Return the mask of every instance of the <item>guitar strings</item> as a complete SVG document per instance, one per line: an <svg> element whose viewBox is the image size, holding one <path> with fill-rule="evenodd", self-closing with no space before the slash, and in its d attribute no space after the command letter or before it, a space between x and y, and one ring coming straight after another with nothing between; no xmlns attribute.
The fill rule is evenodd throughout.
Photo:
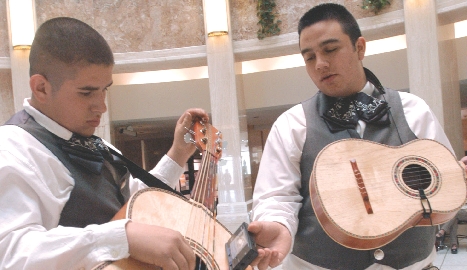
<svg viewBox="0 0 467 270"><path fill-rule="evenodd" d="M207 220L207 224L205 221L205 229L207 226L207 244L211 246L211 254L215 254L215 230L216 222L215 197L216 183L214 182L216 174L216 165L212 150L213 144L208 143L206 154L207 158L206 158L208 166L206 166L207 170L207 175L206 179L210 180L205 182L205 195L209 194L205 200L208 200L205 206L211 212L204 216ZM212 140L210 128L208 134L208 142ZM212 218L209 216L212 215ZM209 247L207 250L209 251Z"/></svg>
<svg viewBox="0 0 467 270"><path fill-rule="evenodd" d="M191 203L191 210L189 216L188 222L187 231L185 235L191 239L192 240L189 240L192 244L193 249L197 250L198 248L198 241L197 241L195 232L198 231L195 227L195 224L199 224L199 217L197 213L198 211L198 205L195 203ZM198 197L197 193L199 188L198 188L200 181L200 179L204 179L202 177L202 171L198 171L198 173L195 178L194 181L193 191L190 195L192 200L196 202L198 201L197 197ZM194 136L195 134L195 140L197 135L196 131L195 130ZM204 162L204 155L202 159L202 165ZM201 165L200 170L205 166ZM196 128L196 125L192 126Z"/></svg>
<svg viewBox="0 0 467 270"><path fill-rule="evenodd" d="M410 187L417 185L430 185L434 179L432 176L431 172L424 167L420 165L421 168L405 168L402 174L397 177L402 177L401 181ZM381 183L380 186L371 184L371 187L378 188L381 186L386 186L386 183L383 178L379 177L366 177L364 176L372 173L363 172L360 170L362 177L363 181L372 181L380 179L382 180L376 181ZM448 178L451 176L456 175L463 176L462 172L442 172L437 169L435 173L436 175L437 173L441 183L443 178ZM394 176L392 170L389 178L388 176L386 179L394 183ZM382 170L376 170L377 166L373 166L372 171L384 171ZM331 164L328 166L325 164L320 164L321 167L330 167ZM354 179L353 171L350 166L351 174L346 175L352 175ZM418 177L422 175L424 177Z"/></svg>
<svg viewBox="0 0 467 270"><path fill-rule="evenodd" d="M192 236L199 235L195 233L200 231L201 235L200 244L208 253L214 254L215 244L214 245L215 237L215 230L216 218L214 209L215 205L210 199L212 195L213 189L212 177L215 170L213 170L213 159L211 154L211 144L208 143L205 151L203 155L201 163L195 182L192 197L196 204L191 208L190 215L191 226L189 226L187 231L191 230ZM210 142L210 127L204 126L204 129L208 135L208 142ZM212 213L213 219L210 218L210 214L205 212L205 208ZM198 269L201 269L202 265L200 262ZM200 224L203 227L197 229ZM213 252L209 252L211 248Z"/></svg>

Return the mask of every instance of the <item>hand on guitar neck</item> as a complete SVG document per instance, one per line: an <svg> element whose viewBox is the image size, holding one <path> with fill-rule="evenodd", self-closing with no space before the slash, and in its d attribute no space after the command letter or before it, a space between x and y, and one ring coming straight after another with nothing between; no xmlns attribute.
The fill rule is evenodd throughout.
<svg viewBox="0 0 467 270"><path fill-rule="evenodd" d="M129 247L129 252L132 258L136 259L136 260L158 266L165 270L168 269L182 269L191 270L195 268L196 257L192 249L180 232L170 229L158 226L138 223L130 221L126 226L126 230Z"/></svg>
<svg viewBox="0 0 467 270"><path fill-rule="evenodd" d="M206 112L202 109L196 108L186 110L182 116L178 120L176 124L173 143L167 154L170 158L176 162L182 167L186 164L187 160L192 156L196 149L195 145L191 143L186 143L184 139L185 135L192 125L193 121L201 120L205 122L209 122L209 117Z"/></svg>

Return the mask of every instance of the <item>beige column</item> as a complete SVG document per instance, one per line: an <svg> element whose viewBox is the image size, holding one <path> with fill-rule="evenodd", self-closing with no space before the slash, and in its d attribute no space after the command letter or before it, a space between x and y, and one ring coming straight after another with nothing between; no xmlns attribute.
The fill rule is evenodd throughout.
<svg viewBox="0 0 467 270"><path fill-rule="evenodd" d="M443 127L453 147L458 158L463 156L463 147L459 82L457 67L457 59L456 50L454 44L454 28L453 24L441 26L438 20L435 0L404 0L404 10L409 76L409 84L410 92L424 99L432 109Z"/></svg>
<svg viewBox="0 0 467 270"><path fill-rule="evenodd" d="M231 35L215 36L209 38L206 33L206 44L211 108L212 122L215 127L222 132L223 140L223 148L222 157L219 162L218 173L218 189L219 203L217 209L217 218L223 224L233 233L240 226L242 222L248 222L247 204L245 200L244 186L242 166L242 145L246 144L246 122L241 119L243 102L239 100L243 98L243 89L237 85L232 40ZM207 4L203 0L203 7ZM227 3L227 14L229 14L228 7Z"/></svg>
<svg viewBox="0 0 467 270"><path fill-rule="evenodd" d="M15 113L23 109L23 103L24 99L31 96L31 91L29 85L29 49L14 50L12 46L11 36L11 25L9 8L8 1L6 1L7 5L7 9L9 38L10 58L11 66L12 86L14 103L14 107ZM33 3L34 6L34 0Z"/></svg>

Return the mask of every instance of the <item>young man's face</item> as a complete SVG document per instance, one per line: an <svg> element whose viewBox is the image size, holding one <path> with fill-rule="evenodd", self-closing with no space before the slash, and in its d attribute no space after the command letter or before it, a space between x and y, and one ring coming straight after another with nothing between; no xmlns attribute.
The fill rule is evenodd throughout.
<svg viewBox="0 0 467 270"><path fill-rule="evenodd" d="M360 91L364 86L366 80L361 60L363 60L365 49L365 40L361 36L357 41L354 48L349 36L344 33L339 23L333 20L326 20L314 24L303 29L300 36L300 50L305 61L307 73L318 88L325 94L329 96L340 97L347 96Z"/></svg>
<svg viewBox="0 0 467 270"><path fill-rule="evenodd" d="M95 130L99 125L102 114L106 112L107 108L105 102L107 89L112 83L112 65L108 66L91 64L91 65L80 66L75 68L74 76L64 80L59 89L55 89L47 100L47 116L49 117L72 132L88 137L94 134Z"/></svg>

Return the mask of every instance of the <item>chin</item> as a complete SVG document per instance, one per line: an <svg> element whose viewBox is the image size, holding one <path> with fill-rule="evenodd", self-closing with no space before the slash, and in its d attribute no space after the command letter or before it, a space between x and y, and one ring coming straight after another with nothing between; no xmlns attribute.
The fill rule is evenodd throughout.
<svg viewBox="0 0 467 270"><path fill-rule="evenodd" d="M95 129L91 131L79 132L74 132L80 135L85 137L89 137L93 135L94 135L95 131Z"/></svg>

